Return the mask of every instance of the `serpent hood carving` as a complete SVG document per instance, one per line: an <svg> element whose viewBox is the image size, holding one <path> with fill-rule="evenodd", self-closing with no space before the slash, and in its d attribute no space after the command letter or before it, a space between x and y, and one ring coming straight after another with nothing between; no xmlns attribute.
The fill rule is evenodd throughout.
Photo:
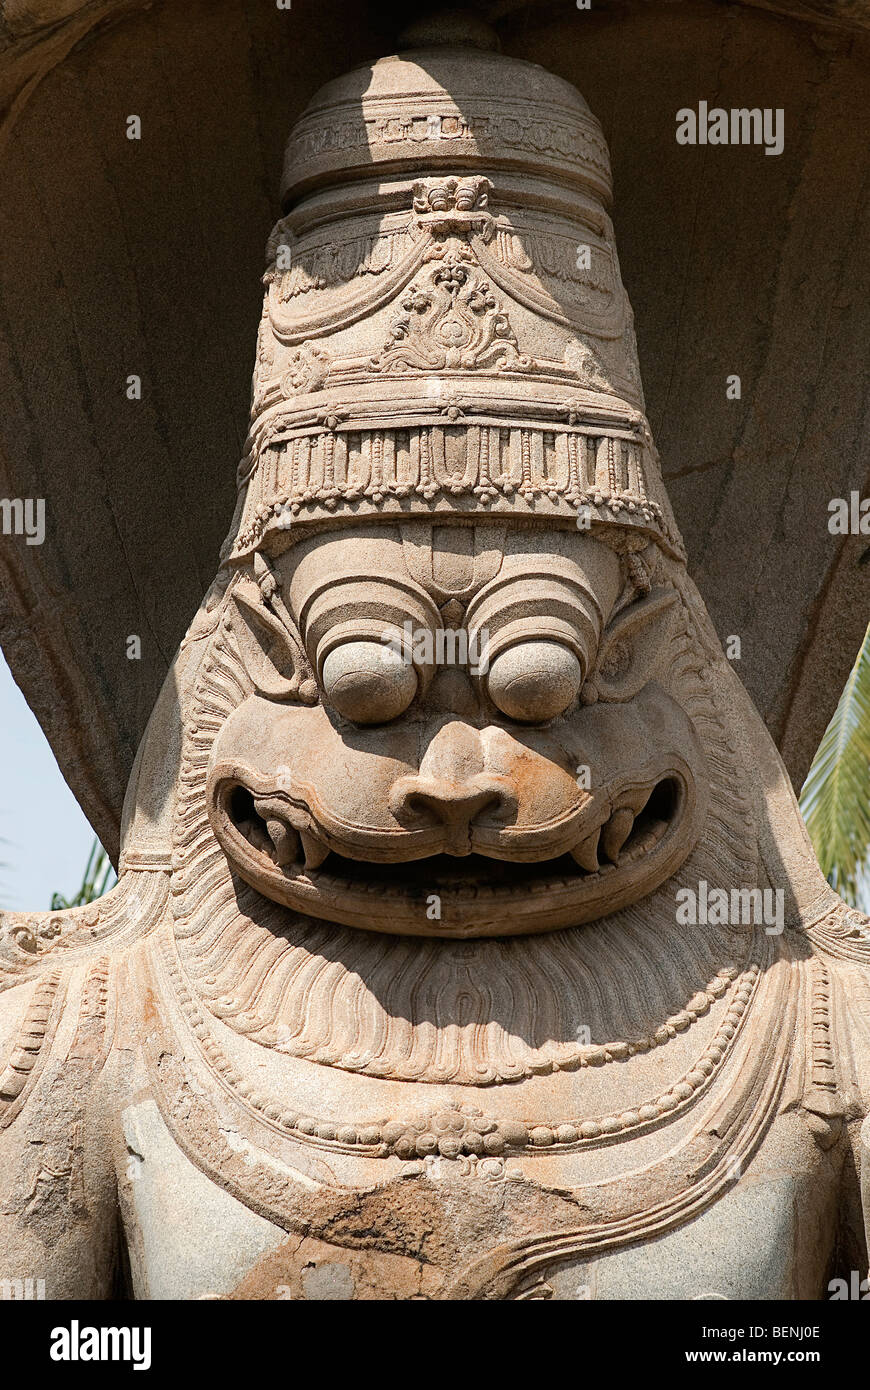
<svg viewBox="0 0 870 1390"><path fill-rule="evenodd" d="M631 316L615 249L608 154L599 124L575 89L530 64L448 45L384 59L324 87L301 116L288 143L283 214L270 239L247 440L235 512L216 578L179 651L140 750L125 809L121 882L101 903L61 914L5 917L0 932L0 973L11 1004L0 1020L0 1160L12 1252L32 1273L32 1239L53 1242L55 1294L109 1292L117 1259L115 1188L136 1296L308 1297L310 1269L340 1269L352 1297L571 1297L578 1280L604 1298L656 1278L652 1296L819 1297L835 1248L865 1259L842 1235L858 1197L853 1165L870 1099L870 934L821 879L776 751L722 651L691 579L645 414ZM175 1200L223 1238L191 1237L181 1259L173 1232ZM677 905L711 891L750 908L681 918ZM807 1253L793 1213L806 1211L829 1238ZM751 1253L743 1236L759 1205L769 1229Z"/></svg>

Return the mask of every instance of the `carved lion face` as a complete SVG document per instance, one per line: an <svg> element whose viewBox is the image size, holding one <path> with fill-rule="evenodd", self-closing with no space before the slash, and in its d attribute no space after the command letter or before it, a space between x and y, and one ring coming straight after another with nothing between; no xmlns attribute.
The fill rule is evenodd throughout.
<svg viewBox="0 0 870 1390"><path fill-rule="evenodd" d="M416 523L338 529L307 538L269 564L260 558L232 587L232 629L253 690L225 722L211 753L207 796L210 821L229 862L244 880L273 900L327 921L400 934L470 937L539 932L593 920L648 895L676 871L697 842L706 806L705 762L695 727L668 684L669 620L677 598L647 555L621 555L592 533Z"/></svg>

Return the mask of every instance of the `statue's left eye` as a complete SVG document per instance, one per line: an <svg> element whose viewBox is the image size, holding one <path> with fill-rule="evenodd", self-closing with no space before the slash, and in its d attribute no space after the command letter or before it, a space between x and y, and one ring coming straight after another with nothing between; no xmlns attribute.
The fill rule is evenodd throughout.
<svg viewBox="0 0 870 1390"><path fill-rule="evenodd" d="M418 682L415 670L394 647L372 641L361 640L343 643L330 652L323 663L321 679L327 700L337 712L355 723L367 725L387 722L396 718L407 709L416 694Z"/></svg>
<svg viewBox="0 0 870 1390"><path fill-rule="evenodd" d="M518 643L497 655L493 660L487 676L488 693L495 704L507 717L523 722L542 722L560 715L570 707L579 695L583 680L583 673L579 659L567 646L555 641L530 641Z"/></svg>

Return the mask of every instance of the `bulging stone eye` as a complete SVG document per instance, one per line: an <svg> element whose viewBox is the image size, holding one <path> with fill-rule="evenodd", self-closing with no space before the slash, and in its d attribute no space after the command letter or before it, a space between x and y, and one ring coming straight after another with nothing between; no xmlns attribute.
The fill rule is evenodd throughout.
<svg viewBox="0 0 870 1390"><path fill-rule="evenodd" d="M358 724L384 723L396 718L409 706L417 691L417 676L413 666L405 661L400 653L391 646L370 640L344 642L330 652L323 663L321 678L327 700L338 713Z"/></svg>
<svg viewBox="0 0 870 1390"><path fill-rule="evenodd" d="M563 713L578 697L583 681L583 673L579 659L566 645L553 641L524 641L513 646L495 656L490 668L487 681L490 698L506 716L522 722L541 722Z"/></svg>

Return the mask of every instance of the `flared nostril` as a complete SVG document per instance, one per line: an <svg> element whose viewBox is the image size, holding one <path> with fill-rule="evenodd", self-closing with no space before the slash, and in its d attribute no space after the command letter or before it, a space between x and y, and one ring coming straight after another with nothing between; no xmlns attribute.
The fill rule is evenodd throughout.
<svg viewBox="0 0 870 1390"><path fill-rule="evenodd" d="M421 788L409 791L405 797L405 803L413 810L427 812L444 823L470 823L483 809L501 800L496 790L471 790L449 784L443 784L434 788Z"/></svg>
<svg viewBox="0 0 870 1390"><path fill-rule="evenodd" d="M418 777L403 778L394 788L392 800L394 815L406 828L429 826L438 826L444 834L444 848L447 853L462 855L471 853L471 833L474 822L485 811L501 815L510 810L513 800L508 787L494 781L483 784L475 779L465 782L456 782L446 779Z"/></svg>

